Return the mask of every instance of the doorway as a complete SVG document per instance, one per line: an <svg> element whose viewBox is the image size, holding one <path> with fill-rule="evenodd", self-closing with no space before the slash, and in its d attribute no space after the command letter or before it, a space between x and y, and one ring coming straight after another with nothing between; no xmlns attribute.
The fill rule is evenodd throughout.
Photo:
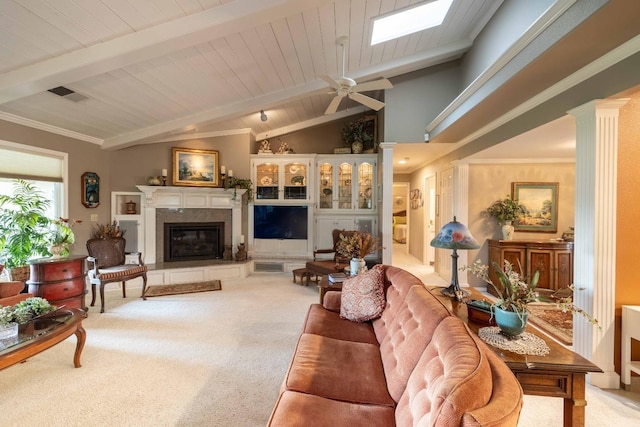
<svg viewBox="0 0 640 427"><path fill-rule="evenodd" d="M429 244L435 236L436 226L436 176L425 177L424 194L425 203L423 212L424 214L424 230L425 236L424 235L423 264L433 266L435 263L435 249Z"/></svg>

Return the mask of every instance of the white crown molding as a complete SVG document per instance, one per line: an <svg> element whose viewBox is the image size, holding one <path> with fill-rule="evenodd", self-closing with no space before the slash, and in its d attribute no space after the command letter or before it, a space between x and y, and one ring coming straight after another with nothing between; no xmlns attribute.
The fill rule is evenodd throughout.
<svg viewBox="0 0 640 427"><path fill-rule="evenodd" d="M0 120L3 120L17 124L33 128L83 141L99 145L103 145L104 139L94 137L65 129L22 117L4 112L0 112Z"/></svg>
<svg viewBox="0 0 640 427"><path fill-rule="evenodd" d="M460 160L455 162L471 164L547 164L570 163L575 163L575 158L523 158L521 159L468 159Z"/></svg>

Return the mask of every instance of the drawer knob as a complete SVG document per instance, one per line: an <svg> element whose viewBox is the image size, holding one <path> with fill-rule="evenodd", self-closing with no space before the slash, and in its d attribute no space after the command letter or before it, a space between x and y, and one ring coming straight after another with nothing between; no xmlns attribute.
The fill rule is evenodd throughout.
<svg viewBox="0 0 640 427"><path fill-rule="evenodd" d="M66 272L69 270L66 269L62 269L62 272Z"/></svg>
<svg viewBox="0 0 640 427"><path fill-rule="evenodd" d="M64 291L68 291L69 289L68 288L64 288Z"/></svg>

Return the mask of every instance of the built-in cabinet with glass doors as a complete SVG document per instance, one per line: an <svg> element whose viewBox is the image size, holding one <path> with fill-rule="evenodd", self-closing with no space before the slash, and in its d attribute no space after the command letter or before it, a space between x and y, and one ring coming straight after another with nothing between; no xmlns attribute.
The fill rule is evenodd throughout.
<svg viewBox="0 0 640 427"><path fill-rule="evenodd" d="M376 179L377 155L364 155L320 155L316 157L316 182L317 192L314 249L325 249L332 248L332 229L367 231L377 237L377 220ZM369 258L375 258L378 254L372 254Z"/></svg>
<svg viewBox="0 0 640 427"><path fill-rule="evenodd" d="M252 179L255 191L254 199L257 204L263 201L271 203L280 201L297 202L311 201L311 177L312 157L295 157L288 155L258 155L252 157Z"/></svg>
<svg viewBox="0 0 640 427"><path fill-rule="evenodd" d="M376 155L334 155L330 156L318 156L316 160L316 166L318 189L318 195L317 212L322 213L355 211L365 213L375 213L377 209L376 202Z"/></svg>

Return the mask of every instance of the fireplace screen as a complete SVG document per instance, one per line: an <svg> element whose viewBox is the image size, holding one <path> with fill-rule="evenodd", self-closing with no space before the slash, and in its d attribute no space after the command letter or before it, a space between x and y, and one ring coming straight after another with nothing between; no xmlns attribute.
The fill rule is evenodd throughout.
<svg viewBox="0 0 640 427"><path fill-rule="evenodd" d="M211 259L222 259L224 248L224 222L209 222L205 223L164 223L164 262Z"/></svg>

